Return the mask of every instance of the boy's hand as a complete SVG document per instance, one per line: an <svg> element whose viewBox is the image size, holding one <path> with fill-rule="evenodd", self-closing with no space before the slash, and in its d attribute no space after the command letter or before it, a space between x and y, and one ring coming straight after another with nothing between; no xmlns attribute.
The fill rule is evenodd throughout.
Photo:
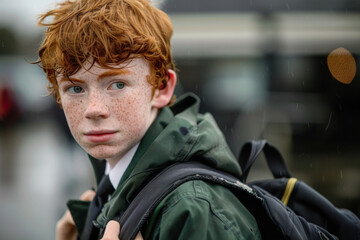
<svg viewBox="0 0 360 240"><path fill-rule="evenodd" d="M119 222L115 221L116 220L112 220L108 222L106 226L105 232L102 239L100 240L119 240L120 229L120 225ZM143 240L143 238L140 232L139 232L136 237L135 240Z"/></svg>
<svg viewBox="0 0 360 240"><path fill-rule="evenodd" d="M75 224L73 219L69 211L70 210L67 210L62 218L57 222L56 227L56 239L59 240L76 240L77 237L77 233ZM80 196L80 200L87 201L92 201L95 195L95 191L91 190L89 190L85 192Z"/></svg>

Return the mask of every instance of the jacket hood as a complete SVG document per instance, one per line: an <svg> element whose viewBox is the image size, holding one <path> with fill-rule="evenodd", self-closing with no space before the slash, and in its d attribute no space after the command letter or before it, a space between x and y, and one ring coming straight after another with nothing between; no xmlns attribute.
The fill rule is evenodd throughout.
<svg viewBox="0 0 360 240"><path fill-rule="evenodd" d="M147 183L149 179L164 168L177 162L183 162L196 159L196 160L230 173L237 177L240 177L241 171L236 159L226 143L225 138L211 115L198 113L200 101L196 95L192 94L187 94L182 97L171 107L163 108L144 136L131 162L120 181L120 182L110 201L104 207L97 219L99 225L104 226L110 220L120 215L124 211L143 185ZM94 159L91 159L95 168L95 173L98 179L99 172L98 167L99 163L95 163Z"/></svg>

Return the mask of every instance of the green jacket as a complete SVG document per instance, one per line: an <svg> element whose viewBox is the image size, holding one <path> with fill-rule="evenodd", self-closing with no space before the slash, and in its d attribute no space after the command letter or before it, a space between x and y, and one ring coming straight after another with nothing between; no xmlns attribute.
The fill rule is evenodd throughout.
<svg viewBox="0 0 360 240"><path fill-rule="evenodd" d="M227 145L221 132L210 114L199 114L199 98L192 94L188 94L179 99L171 108L163 108L143 138L138 149L109 202L107 202L96 220L99 227L104 227L108 221L112 219L125 210L141 187L153 176L166 167L174 163L188 161L195 158L207 164L218 168L239 177L241 175L241 171L234 156ZM226 187L197 180L183 184L167 196L157 207L146 225L142 228L142 233L145 239L262 239L254 218L234 195ZM67 203L79 231L81 232L89 203L76 200L71 200ZM104 171L104 160L97 160L90 157L98 181Z"/></svg>

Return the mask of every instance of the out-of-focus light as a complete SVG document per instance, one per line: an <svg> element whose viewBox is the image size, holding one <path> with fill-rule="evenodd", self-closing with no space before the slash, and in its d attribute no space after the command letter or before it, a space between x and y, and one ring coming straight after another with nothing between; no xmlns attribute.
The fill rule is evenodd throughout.
<svg viewBox="0 0 360 240"><path fill-rule="evenodd" d="M330 71L333 77L340 82L346 84L350 84L353 80L355 76L356 72L356 65L355 60L351 53L346 49L342 47L341 47L334 50L328 55L327 59L327 63Z"/></svg>

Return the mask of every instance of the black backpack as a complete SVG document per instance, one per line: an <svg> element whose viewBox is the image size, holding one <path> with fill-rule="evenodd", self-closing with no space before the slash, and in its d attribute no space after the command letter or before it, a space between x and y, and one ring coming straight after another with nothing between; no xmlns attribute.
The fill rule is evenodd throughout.
<svg viewBox="0 0 360 240"><path fill-rule="evenodd" d="M120 239L124 240L133 239L150 216L156 207L166 195L185 182L192 180L202 180L220 184L230 189L233 193L250 212L255 217L263 239L291 239L295 240L318 239L337 239L356 240L360 239L360 221L354 213L344 209L339 209L334 206L324 197L303 182L292 178L280 153L276 148L264 141L254 141L244 144L239 157L239 162L243 172L242 179L238 179L230 175L196 161L175 164L163 170L150 181L136 196L122 216L118 219L121 226ZM269 167L275 179L259 181L245 184L249 172L258 155L263 151Z"/></svg>

